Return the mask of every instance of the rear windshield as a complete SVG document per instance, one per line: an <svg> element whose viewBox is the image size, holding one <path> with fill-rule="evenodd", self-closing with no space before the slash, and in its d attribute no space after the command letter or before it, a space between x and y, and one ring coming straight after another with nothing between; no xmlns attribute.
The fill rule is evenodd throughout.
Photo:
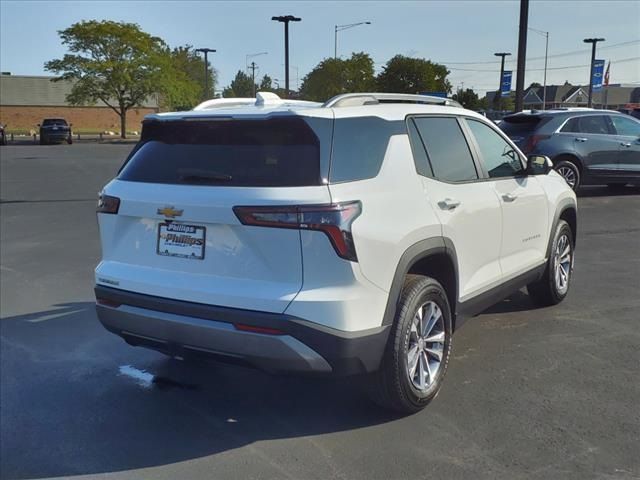
<svg viewBox="0 0 640 480"><path fill-rule="evenodd" d="M62 119L44 119L42 125L45 126L66 126L67 124L66 120Z"/></svg>
<svg viewBox="0 0 640 480"><path fill-rule="evenodd" d="M505 117L498 127L509 137L518 136L524 136L532 134L538 128L545 124L549 120L546 118L538 116L523 115L519 116Z"/></svg>
<svg viewBox="0 0 640 480"><path fill-rule="evenodd" d="M119 173L119 180L151 183L257 187L308 186L321 184L320 165L320 142L312 129L303 119L295 117L283 117L264 120L234 120L216 119L208 120L148 121L144 123L141 140Z"/></svg>

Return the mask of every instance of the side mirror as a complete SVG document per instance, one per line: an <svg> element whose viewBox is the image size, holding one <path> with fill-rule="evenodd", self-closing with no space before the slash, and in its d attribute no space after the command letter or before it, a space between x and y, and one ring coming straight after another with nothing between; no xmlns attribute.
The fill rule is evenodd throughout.
<svg viewBox="0 0 640 480"><path fill-rule="evenodd" d="M531 155L527 157L527 173L530 175L545 175L549 173L553 168L553 164L549 157L542 155Z"/></svg>

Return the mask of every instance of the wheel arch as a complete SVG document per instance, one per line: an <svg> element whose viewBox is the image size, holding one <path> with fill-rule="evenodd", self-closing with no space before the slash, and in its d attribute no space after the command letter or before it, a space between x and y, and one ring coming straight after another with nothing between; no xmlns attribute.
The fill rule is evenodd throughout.
<svg viewBox="0 0 640 480"><path fill-rule="evenodd" d="M582 160L573 152L563 152L561 153L555 154L551 160L552 160L555 170L556 163L563 161L569 161L575 164L578 168L581 174L583 173L584 167Z"/></svg>
<svg viewBox="0 0 640 480"><path fill-rule="evenodd" d="M428 276L440 282L444 288L449 302L455 329L456 308L458 297L458 273L457 258L454 246L450 239L442 237L435 237L418 242L407 249L400 258L391 285L383 319L383 325L393 324L397 308L397 304L407 274L415 274Z"/></svg>
<svg viewBox="0 0 640 480"><path fill-rule="evenodd" d="M550 257L553 241L557 226L560 220L566 221L569 225L571 229L574 248L575 249L577 238L577 232L578 220L576 203L571 198L567 198L560 203L555 213L548 241L546 256L547 260Z"/></svg>

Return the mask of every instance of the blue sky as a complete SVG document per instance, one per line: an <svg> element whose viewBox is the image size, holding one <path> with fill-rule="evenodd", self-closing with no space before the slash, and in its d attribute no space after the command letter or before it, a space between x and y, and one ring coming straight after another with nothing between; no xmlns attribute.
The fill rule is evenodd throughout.
<svg viewBox="0 0 640 480"><path fill-rule="evenodd" d="M497 87L499 63L465 64L452 62L495 62L494 51L510 51L514 55L506 67L515 69L517 46L519 1L384 1L321 2L307 1L270 2L176 1L18 1L0 0L0 70L25 75L43 75L43 62L63 55L65 51L56 32L84 19L107 19L134 22L150 33L161 37L171 46L188 44L218 49L210 58L220 75L219 87L227 85L238 70L244 68L247 53L269 52L253 59L260 67L258 75L267 74L284 82L283 28L281 24L271 21L271 16L290 14L302 17L302 22L290 25L291 87L322 59L334 55L334 25L370 21L372 25L361 26L339 33L339 55L347 55L354 51L366 51L372 55L378 71L389 58L398 53L425 58L444 63L451 69L450 80L454 86L472 87L481 92ZM640 1L550 1L531 0L529 26L550 32L549 68L576 67L548 71L548 83L562 83L567 80L575 84L588 82L589 51L581 39L592 36L606 37L597 57L612 61L611 83L640 83ZM534 81L542 82L544 62L544 36L529 32L526 85Z"/></svg>

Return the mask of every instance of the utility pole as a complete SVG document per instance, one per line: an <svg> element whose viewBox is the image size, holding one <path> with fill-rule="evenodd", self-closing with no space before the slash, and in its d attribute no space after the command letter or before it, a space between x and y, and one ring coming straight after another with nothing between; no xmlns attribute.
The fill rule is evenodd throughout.
<svg viewBox="0 0 640 480"><path fill-rule="evenodd" d="M592 43L592 50L590 72L589 84L588 97L588 107L592 108L593 81L593 71L595 62L596 50L596 46L598 42L605 41L605 38L587 38L582 41L585 43Z"/></svg>
<svg viewBox="0 0 640 480"><path fill-rule="evenodd" d="M286 97L290 96L289 95L289 22L297 22L301 21L301 18L290 15L284 16L273 16L271 20L284 23L284 30L285 52L285 89Z"/></svg>
<svg viewBox="0 0 640 480"><path fill-rule="evenodd" d="M252 83L253 97L257 96L256 95L255 75L255 71L257 67L257 66L253 60L249 66L252 72Z"/></svg>
<svg viewBox="0 0 640 480"><path fill-rule="evenodd" d="M502 94L502 85L504 73L505 57L511 55L511 53L505 52L494 53L495 56L501 57L501 66L499 82L499 87L496 93L494 100L494 109L497 110L499 109L500 102Z"/></svg>
<svg viewBox="0 0 640 480"><path fill-rule="evenodd" d="M194 50L197 52L200 52L204 54L204 89L203 96L204 100L208 100L208 78L209 74L208 67L208 53L213 53L217 51L215 49L207 48L199 48Z"/></svg>
<svg viewBox="0 0 640 480"><path fill-rule="evenodd" d="M337 50L338 32L352 28L362 25L369 25L372 23L369 21L365 21L363 22L359 22L350 24L342 25L334 25L334 59L337 59Z"/></svg>
<svg viewBox="0 0 640 480"><path fill-rule="evenodd" d="M520 0L520 16L519 31L518 50L517 67L516 90L516 98L515 111L520 113L523 109L524 86L525 76L526 54L528 23L529 0Z"/></svg>

